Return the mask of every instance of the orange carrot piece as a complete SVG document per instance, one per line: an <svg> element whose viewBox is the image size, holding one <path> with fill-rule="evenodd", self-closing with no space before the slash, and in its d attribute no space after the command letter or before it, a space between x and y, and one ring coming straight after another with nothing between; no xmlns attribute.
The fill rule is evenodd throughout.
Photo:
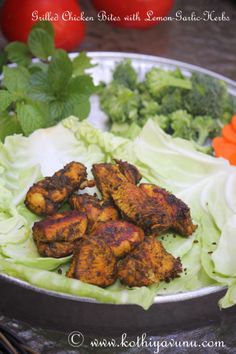
<svg viewBox="0 0 236 354"><path fill-rule="evenodd" d="M233 116L231 121L231 125L235 132L236 132L236 114L234 115Z"/></svg>
<svg viewBox="0 0 236 354"><path fill-rule="evenodd" d="M233 129L231 124L228 124L224 126L222 130L222 134L225 139L232 143L236 144L236 133Z"/></svg>
<svg viewBox="0 0 236 354"><path fill-rule="evenodd" d="M229 160L231 164L232 165L236 165L236 152L234 153L230 156Z"/></svg>
<svg viewBox="0 0 236 354"><path fill-rule="evenodd" d="M232 154L236 153L236 144L231 143L228 141L223 137L217 137L213 139L212 144L213 148L215 152L216 157L223 157L227 159L229 159Z"/></svg>

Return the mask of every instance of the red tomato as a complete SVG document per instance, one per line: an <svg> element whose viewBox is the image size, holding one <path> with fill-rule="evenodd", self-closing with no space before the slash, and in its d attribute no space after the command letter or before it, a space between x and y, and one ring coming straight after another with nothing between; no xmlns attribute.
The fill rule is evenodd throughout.
<svg viewBox="0 0 236 354"><path fill-rule="evenodd" d="M31 28L38 20L49 20L53 25L55 32L55 41L56 47L65 49L66 50L71 50L80 43L84 36L85 30L85 23L80 20L81 12L80 8L76 0L58 0L54 1L50 0L21 0L23 1L15 0L5 0L1 12L1 25L2 31L6 38L11 41L21 41L26 42ZM78 20L73 20L69 17L71 15Z"/></svg>
<svg viewBox="0 0 236 354"><path fill-rule="evenodd" d="M93 5L97 9L99 17L105 19L105 14L103 17L102 11L106 12L107 17L107 21L112 23L114 25L122 27L139 28L144 28L152 26L159 22L160 22L160 17L165 17L172 7L175 0L108 0L92 0Z"/></svg>

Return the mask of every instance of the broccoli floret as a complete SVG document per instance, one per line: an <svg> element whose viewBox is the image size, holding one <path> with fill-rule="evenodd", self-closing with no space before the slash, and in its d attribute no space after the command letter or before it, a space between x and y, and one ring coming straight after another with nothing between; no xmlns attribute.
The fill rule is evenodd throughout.
<svg viewBox="0 0 236 354"><path fill-rule="evenodd" d="M159 103L152 98L147 92L140 94L140 101L139 118L139 122L138 120L139 125L143 126L149 118L150 118L160 113L161 108Z"/></svg>
<svg viewBox="0 0 236 354"><path fill-rule="evenodd" d="M183 108L183 95L184 95L181 89L172 89L172 92L171 92L163 97L161 101L161 113L164 114L169 114L177 110L179 110Z"/></svg>
<svg viewBox="0 0 236 354"><path fill-rule="evenodd" d="M118 63L113 73L113 79L116 83L124 86L132 90L136 88L137 84L137 74L135 70L132 66L131 61L130 59L127 59L123 61L119 63Z"/></svg>
<svg viewBox="0 0 236 354"><path fill-rule="evenodd" d="M156 116L152 117L153 121L155 121L160 127L162 129L167 132L169 132L170 124L170 118L168 116L162 115L154 115Z"/></svg>
<svg viewBox="0 0 236 354"><path fill-rule="evenodd" d="M180 137L186 139L191 140L192 136L192 117L187 111L183 110L179 110L175 112L174 112L169 116L171 121L170 125L172 130L172 135L175 137Z"/></svg>
<svg viewBox="0 0 236 354"><path fill-rule="evenodd" d="M225 112L229 112L232 116L233 110L233 104L227 90L226 84L222 81L202 73L193 73L191 79L192 86L192 90L186 95L185 106L188 112L195 116L198 115L206 116L210 116L214 119L222 119Z"/></svg>
<svg viewBox="0 0 236 354"><path fill-rule="evenodd" d="M176 71L166 71L162 69L158 68L154 68L147 72L145 79L145 82L147 89L152 96L159 101L167 94L171 92L167 91L171 88L176 87L188 90L192 89L191 88L191 84L190 80L186 78L180 77L180 71L174 70Z"/></svg>
<svg viewBox="0 0 236 354"><path fill-rule="evenodd" d="M112 122L125 123L129 123L135 121L137 121L138 117L138 111L140 103L139 96L136 91L132 91L126 87L125 87L114 82L111 82L107 87L100 91L100 104L102 109L109 117Z"/></svg>
<svg viewBox="0 0 236 354"><path fill-rule="evenodd" d="M209 116L196 116L192 121L192 128L193 138L199 145L203 145L206 141L208 137L214 136L220 133L220 129L219 125L216 120Z"/></svg>

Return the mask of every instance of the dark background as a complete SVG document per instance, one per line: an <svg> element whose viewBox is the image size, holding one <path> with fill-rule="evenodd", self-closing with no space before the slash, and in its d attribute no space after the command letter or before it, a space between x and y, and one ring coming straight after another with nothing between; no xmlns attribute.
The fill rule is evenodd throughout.
<svg viewBox="0 0 236 354"><path fill-rule="evenodd" d="M148 30L130 30L113 27L107 23L91 22L87 24L87 35L78 50L93 51L116 51L149 54L178 60L201 66L212 70L236 80L236 1L222 0L176 0L173 14L178 9L183 10L184 14L189 14L194 10L199 13L205 10L215 9L218 14L224 11L232 19L228 22L164 22ZM13 320L0 315L0 323L4 324L18 333L21 337L26 339L27 343L42 353L55 354L73 353L86 354L91 352L87 346L75 351L67 345L67 335L30 327L17 319ZM156 340L172 338L179 340L224 340L228 348L220 349L197 350L198 353L236 353L236 341L235 337L236 325L236 320L233 316L231 319L205 326L192 329L165 333L161 337L157 334ZM88 0L81 0L80 4L86 14L95 16L95 12ZM197 353L189 349L163 349L160 353ZM153 350L141 349L132 349L129 353L153 353ZM111 349L105 350L91 351L93 353L112 353ZM6 42L1 35L0 40L0 47L3 47ZM117 351L113 353L125 353L125 350Z"/></svg>

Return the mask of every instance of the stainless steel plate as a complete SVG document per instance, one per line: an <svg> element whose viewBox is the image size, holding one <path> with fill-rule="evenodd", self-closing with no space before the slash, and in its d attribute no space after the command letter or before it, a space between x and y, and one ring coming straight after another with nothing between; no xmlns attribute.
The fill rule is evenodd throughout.
<svg viewBox="0 0 236 354"><path fill-rule="evenodd" d="M219 319L229 313L236 312L235 307L224 312L220 311L217 302L223 296L225 289L221 287L211 286L193 291L170 295L156 296L155 302L147 312L135 305L118 305L99 303L92 299L83 298L38 288L18 279L0 273L0 311L6 314L24 319L43 326L61 330L82 329L88 333L121 333L125 331L131 333L143 329L150 332L167 327L174 327L179 328L196 322ZM173 60L151 56L126 53L100 52L89 52L97 66L90 70L97 84L101 79L106 82L110 80L116 63L125 58L130 58L141 79L143 78L147 70L154 66L170 69L180 68L184 75L188 76L195 71L203 73L225 81L231 94L236 96L236 86L235 82L211 71L195 66ZM103 114L98 112L98 104L96 100L92 102L90 119L95 126L105 127L105 118ZM71 54L72 57L77 54Z"/></svg>

